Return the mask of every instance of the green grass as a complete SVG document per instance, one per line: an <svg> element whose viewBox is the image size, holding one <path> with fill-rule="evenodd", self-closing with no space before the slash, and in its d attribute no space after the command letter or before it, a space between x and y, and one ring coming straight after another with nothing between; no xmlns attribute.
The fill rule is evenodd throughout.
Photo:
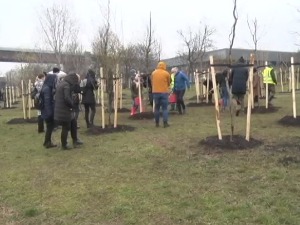
<svg viewBox="0 0 300 225"><path fill-rule="evenodd" d="M84 147L78 150L64 151L57 149L46 150L42 146L43 134L38 134L34 124L16 125L7 125L6 122L13 118L22 117L22 111L20 107L9 110L0 110L0 137L1 141L0 160L0 224L45 225L77 225L106 224L110 225L149 224L172 224L223 225L227 224L300 225L300 179L299 148L267 148L263 146L251 150L227 151L209 154L198 142L206 137L217 134L213 107L188 108L188 114L183 116L170 115L170 128L155 128L152 120L133 121L128 119L129 114L119 114L120 123L137 127L134 132L117 133L87 136L82 113L80 117L79 137L84 141ZM267 114L253 114L251 136L263 140L266 146L274 146L278 144L299 141L299 128L281 126L276 122L284 116L292 114L291 96L286 94L278 94L274 104L282 107L277 113ZM230 135L230 115L226 112L221 114L222 135ZM236 134L245 135L246 116L236 117ZM285 157L291 157L297 160L284 166L280 161ZM60 129L54 133L54 142L59 143ZM96 123L101 124L100 108L98 108ZM193 91L188 91L186 99L194 95ZM129 109L129 100L124 103Z"/></svg>

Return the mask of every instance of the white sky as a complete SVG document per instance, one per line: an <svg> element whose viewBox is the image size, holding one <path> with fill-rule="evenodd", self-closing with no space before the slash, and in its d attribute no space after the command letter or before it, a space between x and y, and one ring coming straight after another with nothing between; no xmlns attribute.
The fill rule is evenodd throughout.
<svg viewBox="0 0 300 225"><path fill-rule="evenodd" d="M155 32L155 37L162 42L162 58L167 58L174 57L183 45L177 31L182 30L184 31L190 28L197 30L201 22L215 28L217 32L214 37L216 48L229 48L229 42L228 36L233 22L232 12L233 0L186 0L182 1L176 0L111 0L111 9L113 20L113 29L118 33L120 38L126 43L142 40L148 25L150 10L152 13L152 22ZM33 48L40 44L41 36L39 32L39 21L38 16L43 6L51 5L53 2L62 3L68 6L80 28L80 34L79 38L86 50L91 50L91 43L99 26L103 20L100 9L106 6L108 0L0 0L1 4L0 23L0 47L23 48ZM259 26L259 33L261 38L258 44L259 49L287 51L295 51L299 50L295 43L300 43L295 34L296 31L300 32L300 12L296 12L300 7L300 0L237 0L239 18L234 46L234 48L253 48L253 45L247 24L247 17L252 21L256 16ZM17 64L11 63L0 63L0 72L4 73Z"/></svg>

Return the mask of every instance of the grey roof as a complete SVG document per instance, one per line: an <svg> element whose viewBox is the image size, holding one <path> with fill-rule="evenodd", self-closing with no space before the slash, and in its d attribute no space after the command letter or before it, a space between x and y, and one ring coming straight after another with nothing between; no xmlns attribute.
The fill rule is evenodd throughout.
<svg viewBox="0 0 300 225"><path fill-rule="evenodd" d="M267 50L257 50L256 55L256 60L263 61L282 62L290 62L291 56L295 57L295 62L299 62L300 60L299 53L295 52L272 51ZM223 49L214 50L207 52L204 56L204 62L209 62L209 56L213 56L215 60L225 60L228 58L229 52L229 48L225 48ZM247 49L233 48L231 54L234 61L238 60L242 55L244 59L248 61L251 53L255 53L253 49ZM162 60L166 62L168 67L181 66L183 66L187 64L185 59L179 56L175 56L177 57Z"/></svg>

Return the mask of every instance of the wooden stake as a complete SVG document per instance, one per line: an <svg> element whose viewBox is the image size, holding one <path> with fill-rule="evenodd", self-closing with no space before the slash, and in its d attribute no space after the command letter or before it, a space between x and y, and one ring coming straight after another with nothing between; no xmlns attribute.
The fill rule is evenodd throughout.
<svg viewBox="0 0 300 225"><path fill-rule="evenodd" d="M294 57L291 57L291 73L292 89L292 94L293 110L293 116L296 120L297 113L296 115L296 104L295 89L295 75L294 64L293 66L294 62Z"/></svg>
<svg viewBox="0 0 300 225"><path fill-rule="evenodd" d="M12 86L12 103L15 103L16 102L15 97L15 88L16 87Z"/></svg>
<svg viewBox="0 0 300 225"><path fill-rule="evenodd" d="M267 110L268 108L268 83L266 83L265 92L265 106ZM266 60L265 64L266 68L268 64Z"/></svg>
<svg viewBox="0 0 300 225"><path fill-rule="evenodd" d="M120 86L119 84L120 90L119 94L120 100L120 109L124 108L123 107L123 78L121 73L120 82L119 81Z"/></svg>
<svg viewBox="0 0 300 225"><path fill-rule="evenodd" d="M101 87L98 87L97 92L97 103L99 106L100 102L100 91ZM98 79L98 83L99 85L101 81L101 79ZM100 86L101 86L102 85L100 85Z"/></svg>
<svg viewBox="0 0 300 225"><path fill-rule="evenodd" d="M25 81L21 80L21 90L22 100L22 104L23 108L22 106L23 110L23 118L26 119L26 112L25 99L24 86L24 82Z"/></svg>
<svg viewBox="0 0 300 225"><path fill-rule="evenodd" d="M207 73L206 81L207 79L206 92L206 103L208 104L209 103L208 99L209 91L209 83L210 71L208 68Z"/></svg>
<svg viewBox="0 0 300 225"><path fill-rule="evenodd" d="M282 73L282 68L280 68L280 78L281 88L281 92L285 91L283 89L283 73L282 75L283 71Z"/></svg>
<svg viewBox="0 0 300 225"><path fill-rule="evenodd" d="M114 94L115 99L114 112L114 128L118 127L117 126L117 122L118 106L119 90L119 64L117 64L116 67L116 72L115 87L115 96Z"/></svg>
<svg viewBox="0 0 300 225"><path fill-rule="evenodd" d="M5 86L5 102L6 108L9 108L9 102L8 104L9 99L8 92L8 86Z"/></svg>
<svg viewBox="0 0 300 225"><path fill-rule="evenodd" d="M31 119L31 108L32 106L31 101L31 97L30 93L31 89L31 81L29 78L28 87L28 105L27 103L28 107L28 118Z"/></svg>
<svg viewBox="0 0 300 225"><path fill-rule="evenodd" d="M219 105L217 89L216 81L216 77L215 70L213 66L211 66L212 81L213 85L214 93L215 106L216 114L216 123L217 127L218 135L219 140L222 140L222 137L220 125L220 116ZM213 65L213 56L210 56L210 64Z"/></svg>
<svg viewBox="0 0 300 225"><path fill-rule="evenodd" d="M101 81L100 85L101 89L101 106L102 122L102 129L105 129L105 115L104 100L104 78L103 69L101 66L100 71L100 75Z"/></svg>
<svg viewBox="0 0 300 225"><path fill-rule="evenodd" d="M300 70L299 72L299 66L297 69L297 91L299 88L299 74Z"/></svg>
<svg viewBox="0 0 300 225"><path fill-rule="evenodd" d="M142 106L142 99L141 88L141 84L140 73L138 70L138 87L139 101L139 109L140 113L143 111Z"/></svg>
<svg viewBox="0 0 300 225"><path fill-rule="evenodd" d="M9 108L13 107L12 106L12 86L7 87L9 88Z"/></svg>
<svg viewBox="0 0 300 225"><path fill-rule="evenodd" d="M247 115L246 133L246 140L249 141L250 141L250 137L251 119L251 105L253 106L254 104L252 103L253 99L253 66L250 67L249 76L250 87L252 87L249 89L248 98ZM250 64L253 65L254 63L254 56L252 53L250 56Z"/></svg>

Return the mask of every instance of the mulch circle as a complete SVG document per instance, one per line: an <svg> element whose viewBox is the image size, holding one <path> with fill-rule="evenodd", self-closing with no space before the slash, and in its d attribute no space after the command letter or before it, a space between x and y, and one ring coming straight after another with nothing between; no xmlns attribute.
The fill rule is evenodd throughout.
<svg viewBox="0 0 300 225"><path fill-rule="evenodd" d="M135 127L130 126L126 125L117 125L117 126L115 129L112 125L112 127L105 127L103 130L102 126L94 126L88 129L86 132L89 135L94 135L105 134L121 132L131 132L135 130Z"/></svg>
<svg viewBox="0 0 300 225"><path fill-rule="evenodd" d="M137 113L133 115L131 115L130 114L129 119L136 120L150 119L154 119L154 113L152 112L140 112L142 113Z"/></svg>
<svg viewBox="0 0 300 225"><path fill-rule="evenodd" d="M286 116L284 117L277 122L280 124L286 126L300 126L300 116L296 116L296 118L295 118L292 116Z"/></svg>
<svg viewBox="0 0 300 225"><path fill-rule="evenodd" d="M198 143L202 146L204 146L205 150L211 151L212 150L242 150L255 148L262 145L264 141L253 139L255 138L250 138L250 141L245 140L245 137L240 135L234 135L233 137L233 141L230 140L230 135L222 136L222 140L218 140L218 136L212 136L208 137Z"/></svg>
<svg viewBox="0 0 300 225"><path fill-rule="evenodd" d="M270 106L267 108L263 106L259 106L261 107L254 107L251 112L252 113L258 114L262 114L273 113L278 112L281 107L278 107ZM247 108L245 108L245 112L247 112Z"/></svg>
<svg viewBox="0 0 300 225"><path fill-rule="evenodd" d="M38 118L36 117L32 117L31 119L17 118L12 119L6 123L9 124L26 124L30 123L28 124L36 123L38 122Z"/></svg>
<svg viewBox="0 0 300 225"><path fill-rule="evenodd" d="M211 102L208 103L204 102L199 103L191 102L189 103L185 106L190 107L201 107L210 106L214 106L215 104Z"/></svg>

